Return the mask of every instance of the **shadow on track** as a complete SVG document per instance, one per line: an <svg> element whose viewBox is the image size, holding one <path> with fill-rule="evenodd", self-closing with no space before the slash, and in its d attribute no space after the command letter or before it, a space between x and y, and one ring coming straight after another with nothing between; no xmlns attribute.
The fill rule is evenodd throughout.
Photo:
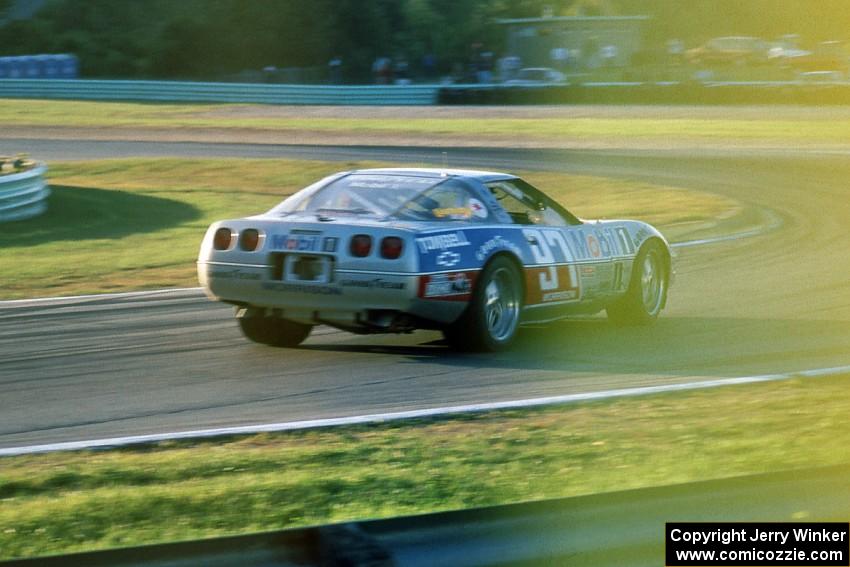
<svg viewBox="0 0 850 567"><path fill-rule="evenodd" d="M616 327L602 317L523 328L514 347L506 353L458 353L451 350L437 335L431 334L432 340L414 343L417 334L405 338L391 335L345 338L338 344L306 344L299 350L320 353L325 358L333 353L367 353L403 357L410 363L424 362L459 368L576 371L686 375L721 373L738 376L746 367L774 367L788 371L794 361L805 360L808 355L821 357L833 355L837 360L847 354L841 338L850 335L850 321L749 319L741 318L668 317L649 327ZM361 344L366 339L374 344Z"/></svg>

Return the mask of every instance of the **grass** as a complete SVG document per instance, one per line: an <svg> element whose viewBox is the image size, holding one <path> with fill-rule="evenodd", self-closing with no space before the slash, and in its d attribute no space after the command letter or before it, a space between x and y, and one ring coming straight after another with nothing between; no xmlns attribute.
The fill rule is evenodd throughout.
<svg viewBox="0 0 850 567"><path fill-rule="evenodd" d="M845 113L837 117L827 112L818 118L795 119L779 118L775 110L756 117L719 117L714 113L701 117L698 111L686 116L666 117L663 112L654 116L609 118L599 117L509 117L465 118L462 111L437 117L408 115L392 117L347 115L305 116L292 113L256 115L246 111L247 105L108 103L72 101L26 100L6 99L0 107L0 125L20 126L158 129L230 130L289 133L317 132L338 134L342 137L354 135L403 135L438 141L467 138L473 133L483 144L490 138L550 141L569 138L587 141L597 139L670 141L674 139L703 140L721 142L728 139L785 141L796 144L807 141L846 143L850 136L850 119Z"/></svg>
<svg viewBox="0 0 850 567"><path fill-rule="evenodd" d="M0 458L0 559L221 535L586 494L843 463L850 459L850 430L846 426L850 405L849 375L605 401L522 411L504 411L453 418L249 436L212 441L162 443L156 446Z"/></svg>
<svg viewBox="0 0 850 567"><path fill-rule="evenodd" d="M197 286L194 261L206 227L215 220L245 216L267 210L287 195L336 170L371 166L375 164L285 160L190 159L132 159L50 164L49 179L52 190L48 213L33 219L5 224L0 240L0 299ZM739 207L729 199L674 188L605 178L537 172L527 177L579 215L589 218L639 217L675 234L678 230L735 213Z"/></svg>

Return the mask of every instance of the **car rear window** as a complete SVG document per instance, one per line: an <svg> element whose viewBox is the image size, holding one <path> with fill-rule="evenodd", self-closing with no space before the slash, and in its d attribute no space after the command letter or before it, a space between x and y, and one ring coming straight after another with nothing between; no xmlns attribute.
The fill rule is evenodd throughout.
<svg viewBox="0 0 850 567"><path fill-rule="evenodd" d="M463 182L455 178L373 174L358 174L346 175L304 190L294 195L273 209L271 214L287 214L296 212L361 215L369 215L410 220L444 221L459 220L485 220L491 216L485 205L477 199Z"/></svg>

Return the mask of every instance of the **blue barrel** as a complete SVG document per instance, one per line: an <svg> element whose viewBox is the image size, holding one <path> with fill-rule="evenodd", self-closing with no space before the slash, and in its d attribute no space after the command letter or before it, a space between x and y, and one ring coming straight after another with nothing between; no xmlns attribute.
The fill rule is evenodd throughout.
<svg viewBox="0 0 850 567"><path fill-rule="evenodd" d="M56 55L58 68L58 78L69 79L77 79L79 72L79 62L77 56L70 54Z"/></svg>
<svg viewBox="0 0 850 567"><path fill-rule="evenodd" d="M21 67L23 74L23 78L32 79L39 78L41 74L41 63L37 56L28 56L19 57Z"/></svg>
<svg viewBox="0 0 850 567"><path fill-rule="evenodd" d="M21 61L22 57L7 57L7 66L8 78L24 78L23 62Z"/></svg>

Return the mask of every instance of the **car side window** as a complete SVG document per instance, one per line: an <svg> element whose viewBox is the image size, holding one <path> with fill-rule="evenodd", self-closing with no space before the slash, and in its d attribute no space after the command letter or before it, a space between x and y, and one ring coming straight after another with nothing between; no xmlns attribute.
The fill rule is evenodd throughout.
<svg viewBox="0 0 850 567"><path fill-rule="evenodd" d="M504 180L487 183L488 188L502 207L508 213L515 224L551 226L567 226L578 223L576 219L567 219L558 211L535 189L519 179L513 180Z"/></svg>

